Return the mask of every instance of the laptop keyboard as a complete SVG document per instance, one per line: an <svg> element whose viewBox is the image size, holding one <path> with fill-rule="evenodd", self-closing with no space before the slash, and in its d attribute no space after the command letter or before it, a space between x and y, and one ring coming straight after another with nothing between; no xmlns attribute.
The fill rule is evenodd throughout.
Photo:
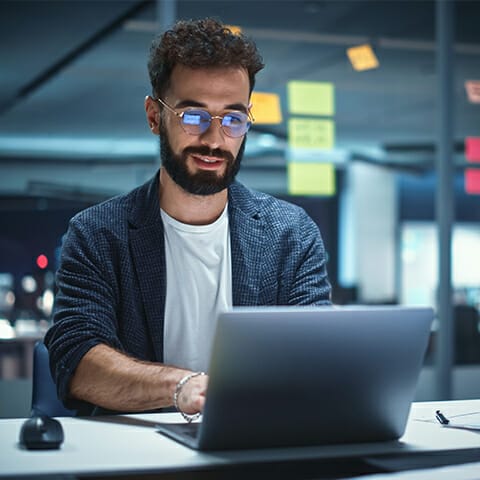
<svg viewBox="0 0 480 480"><path fill-rule="evenodd" d="M201 424L199 423L187 423L183 424L177 424L175 430L176 430L183 435L185 435L191 438L197 438L199 430L199 428Z"/></svg>

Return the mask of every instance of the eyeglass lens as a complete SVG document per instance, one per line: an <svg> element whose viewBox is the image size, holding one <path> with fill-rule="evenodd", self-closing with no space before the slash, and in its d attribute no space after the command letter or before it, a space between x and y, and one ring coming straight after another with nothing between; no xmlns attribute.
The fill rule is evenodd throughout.
<svg viewBox="0 0 480 480"><path fill-rule="evenodd" d="M198 135L203 134L209 127L212 121L212 117L208 111L202 110L189 110L184 112L181 119L183 127L187 134ZM241 112L236 112L232 113L229 113L221 117L221 126L226 135L233 137L239 137L245 134L251 126L251 123L247 115Z"/></svg>

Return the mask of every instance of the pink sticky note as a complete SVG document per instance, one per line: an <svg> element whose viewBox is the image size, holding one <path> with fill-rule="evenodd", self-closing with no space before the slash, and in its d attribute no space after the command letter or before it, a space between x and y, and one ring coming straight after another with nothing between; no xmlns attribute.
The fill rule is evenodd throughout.
<svg viewBox="0 0 480 480"><path fill-rule="evenodd" d="M465 156L467 161L472 162L480 162L480 137L467 137L465 140Z"/></svg>
<svg viewBox="0 0 480 480"><path fill-rule="evenodd" d="M480 195L480 169L466 169L465 171L464 180L465 190L467 194L475 194Z"/></svg>

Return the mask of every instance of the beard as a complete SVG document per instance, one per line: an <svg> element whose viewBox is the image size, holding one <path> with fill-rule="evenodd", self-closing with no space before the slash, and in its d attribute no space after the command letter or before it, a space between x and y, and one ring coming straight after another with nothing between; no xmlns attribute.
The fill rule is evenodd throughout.
<svg viewBox="0 0 480 480"><path fill-rule="evenodd" d="M185 148L179 155L175 155L172 150L167 133L161 129L159 134L160 140L160 154L162 165L174 182L187 192L194 195L206 196L215 194L230 186L233 182L240 168L241 161L243 157L246 140L246 135L243 140L236 158L235 158L231 152L220 149L211 149L206 146L190 147ZM187 165L187 159L189 155L210 156L224 159L226 167L223 174L219 175L214 171L199 171L195 173L189 172Z"/></svg>

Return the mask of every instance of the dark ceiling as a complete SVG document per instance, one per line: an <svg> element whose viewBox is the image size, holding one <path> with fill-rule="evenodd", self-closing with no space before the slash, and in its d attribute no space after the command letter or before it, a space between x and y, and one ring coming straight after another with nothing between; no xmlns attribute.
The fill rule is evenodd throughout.
<svg viewBox="0 0 480 480"><path fill-rule="evenodd" d="M152 1L21 1L0 1L0 192L24 193L34 185L46 188L121 190L130 187L119 178L131 175L133 184L143 179L158 164L157 141L150 134L144 118L143 100L149 89L146 62L149 45L163 19L158 19L159 5ZM257 42L267 66L258 76L256 90L279 93L284 119L288 118L285 84L291 80L333 82L335 86L336 151L331 156L344 161L353 158L402 166L432 161L432 149L436 140L437 96L437 79L435 71L435 3L431 1L235 1L176 1L177 18L218 17L227 24L238 25ZM456 1L455 6L455 138L460 147L465 136L480 136L480 104L470 104L465 93L464 80L480 78L480 1ZM253 126L244 165L268 184L271 172L285 169L286 125L285 121L280 125ZM380 62L380 68L357 73L348 62L345 48L370 42ZM73 163L82 166L86 176L71 168Z"/></svg>

